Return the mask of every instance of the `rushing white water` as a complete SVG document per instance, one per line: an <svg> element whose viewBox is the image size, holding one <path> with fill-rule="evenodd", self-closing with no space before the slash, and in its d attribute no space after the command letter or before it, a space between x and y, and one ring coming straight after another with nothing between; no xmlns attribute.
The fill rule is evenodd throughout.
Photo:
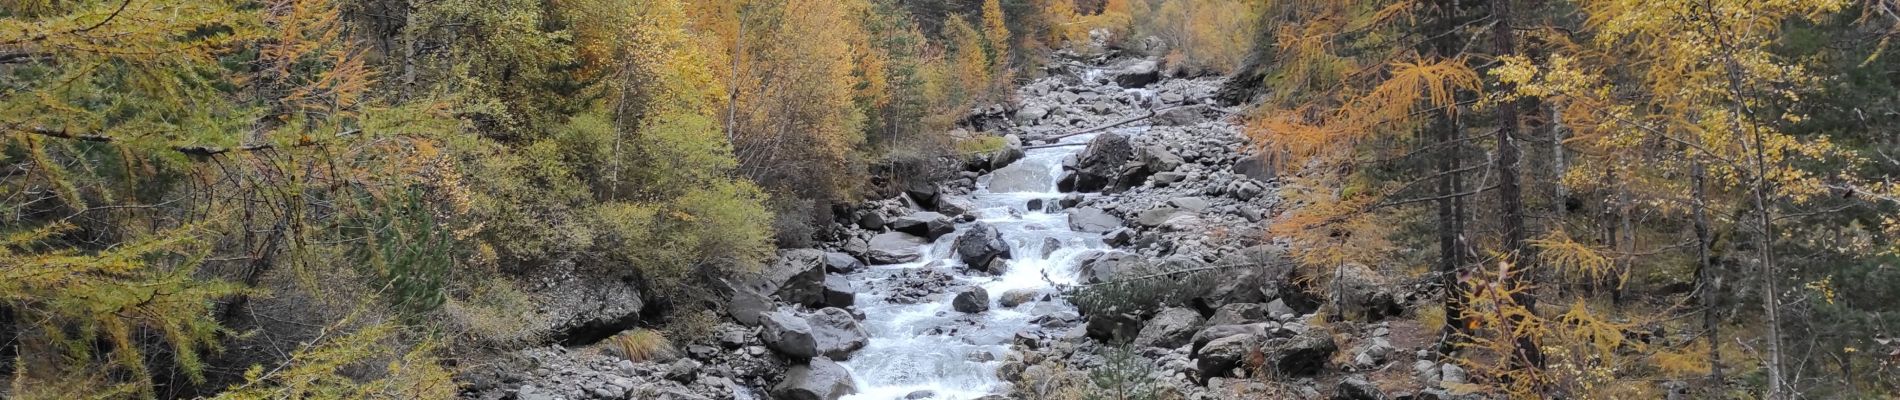
<svg viewBox="0 0 1900 400"><path fill-rule="evenodd" d="M965 273L953 250L954 239L975 223L959 224L957 235L947 235L926 246L925 256L917 262L877 267L848 276L858 288L872 287L892 269L939 268L963 283L979 285L991 295L991 310L973 316L952 310L948 296L916 304L891 303L881 293L859 293L856 307L866 315L863 325L870 337L869 344L844 363L856 379L859 392L845 399L876 400L900 399L917 391L935 392L933 399L970 399L995 393L1002 385L994 373L1016 333L1036 327L1033 320L1047 314L1073 312L1073 307L1062 300L1030 302L1011 309L997 306L995 300L1009 290L1029 288L1053 294L1051 283L1066 284L1075 281L1074 262L1085 250L1105 248L1100 235L1069 230L1065 213L1026 209L1026 202L1036 198L1052 204L1064 195L1056 190L1056 177L1060 177L1063 160L1083 147L1069 146L1031 150L1011 168L1047 168L1048 183L1033 192L993 193L987 189L990 176L980 178L981 189L974 194L979 220L997 228L1014 255L1002 277ZM1061 248L1043 259L1043 245L1049 237L1062 242ZM1065 138L1063 142L1087 142L1094 134Z"/></svg>

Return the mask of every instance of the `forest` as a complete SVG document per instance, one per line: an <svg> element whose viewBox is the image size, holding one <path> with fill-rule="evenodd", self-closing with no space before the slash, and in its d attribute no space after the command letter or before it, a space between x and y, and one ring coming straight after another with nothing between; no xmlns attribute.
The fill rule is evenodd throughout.
<svg viewBox="0 0 1900 400"><path fill-rule="evenodd" d="M652 398L659 399L1468 399L1539 398L1878 399L1900 395L1900 288L1900 64L1888 50L1900 30L1898 0L0 0L0 399ZM891 330L876 324L909 290L943 319L904 328L904 340L939 337L983 351L951 358L979 370L982 397L950 393L961 382L890 379ZM991 205L1006 178L1038 163L1054 184ZM1045 212L1086 240L1026 240ZM825 323L861 336L847 351L827 351ZM1034 318L1024 332L982 333ZM806 348L785 344L806 321Z"/></svg>

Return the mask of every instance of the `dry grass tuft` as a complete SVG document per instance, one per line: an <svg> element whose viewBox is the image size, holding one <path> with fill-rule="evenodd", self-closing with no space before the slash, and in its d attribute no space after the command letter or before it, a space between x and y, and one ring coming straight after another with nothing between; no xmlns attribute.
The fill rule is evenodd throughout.
<svg viewBox="0 0 1900 400"><path fill-rule="evenodd" d="M635 362L642 362L656 359L669 355L674 351L671 341L658 331L646 329L634 329L616 335L609 339L610 349L619 356Z"/></svg>

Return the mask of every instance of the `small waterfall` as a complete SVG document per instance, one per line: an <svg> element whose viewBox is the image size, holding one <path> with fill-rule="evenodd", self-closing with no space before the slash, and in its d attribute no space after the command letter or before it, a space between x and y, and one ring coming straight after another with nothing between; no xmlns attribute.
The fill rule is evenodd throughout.
<svg viewBox="0 0 1900 400"><path fill-rule="evenodd" d="M870 335L869 345L843 364L854 374L860 392L846 399L877 400L901 399L917 391L935 392L933 399L970 399L994 393L1003 385L994 374L1017 332L1036 328L1035 319L1044 315L1075 312L1073 306L1055 296L1052 301L1034 301L1010 309L995 305L998 298L1011 290L1028 289L1054 294L1052 284L1074 283L1076 258L1086 250L1107 248L1100 235L1069 230L1066 213L1027 208L1026 203L1036 198L1051 204L1064 195L1056 190L1055 177L1061 176L1062 160L1083 148L1069 146L1029 150L1024 158L1009 168L1048 168L1049 181L1036 191L997 193L988 191L991 175L980 178L982 189L973 195L980 221L996 227L1015 255L1003 276L964 273L951 245L973 222L959 225L957 234L947 235L926 247L923 259L911 263L873 267L848 276L858 288L873 287L894 269L936 268L965 284L981 286L991 295L991 310L978 314L965 314L952 309L947 298L915 304L892 303L876 292L859 293L857 306L866 316L862 324ZM1045 242L1060 242L1062 248L1042 258ZM1063 142L1088 142L1095 134L1064 138Z"/></svg>

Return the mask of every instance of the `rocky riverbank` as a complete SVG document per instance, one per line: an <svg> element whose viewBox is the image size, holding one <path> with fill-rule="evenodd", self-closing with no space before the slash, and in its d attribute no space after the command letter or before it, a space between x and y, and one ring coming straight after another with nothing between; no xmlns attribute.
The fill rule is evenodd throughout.
<svg viewBox="0 0 1900 400"><path fill-rule="evenodd" d="M942 182L904 182L894 197L844 208L826 234L835 239L807 249L787 249L761 273L723 288L727 316L709 337L676 338L677 354L632 363L605 349L549 347L519 352L466 392L472 397L530 399L641 398L682 399L837 399L848 395L902 398L1047 398L1059 390L1087 390L1090 372L1110 367L1137 370L1150 388L1186 399L1269 398L1446 398L1442 383L1462 381L1458 366L1434 362L1419 329L1405 321L1358 323L1319 319L1316 310L1377 316L1393 313L1408 296L1367 270L1341 268L1342 295L1335 299L1312 298L1280 245L1265 239L1265 223L1280 205L1273 163L1256 154L1227 111L1212 104L1219 79L1168 79L1148 60L1097 68L1076 68L1023 86L1016 104L982 110L970 120L1005 136L1006 150L948 162L961 171ZM1219 276L1146 306L1105 310L1074 306L1077 288L1169 273L1160 279L1187 279L1184 272L1209 271ZM988 387L983 394L937 390L917 374L979 374L965 383ZM904 346L956 348L951 361L893 357L890 340L910 341ZM1035 268L1041 282L1023 279L1020 268ZM877 368L871 383L851 369ZM937 368L911 374L902 368ZM914 318L893 326L889 318Z"/></svg>

